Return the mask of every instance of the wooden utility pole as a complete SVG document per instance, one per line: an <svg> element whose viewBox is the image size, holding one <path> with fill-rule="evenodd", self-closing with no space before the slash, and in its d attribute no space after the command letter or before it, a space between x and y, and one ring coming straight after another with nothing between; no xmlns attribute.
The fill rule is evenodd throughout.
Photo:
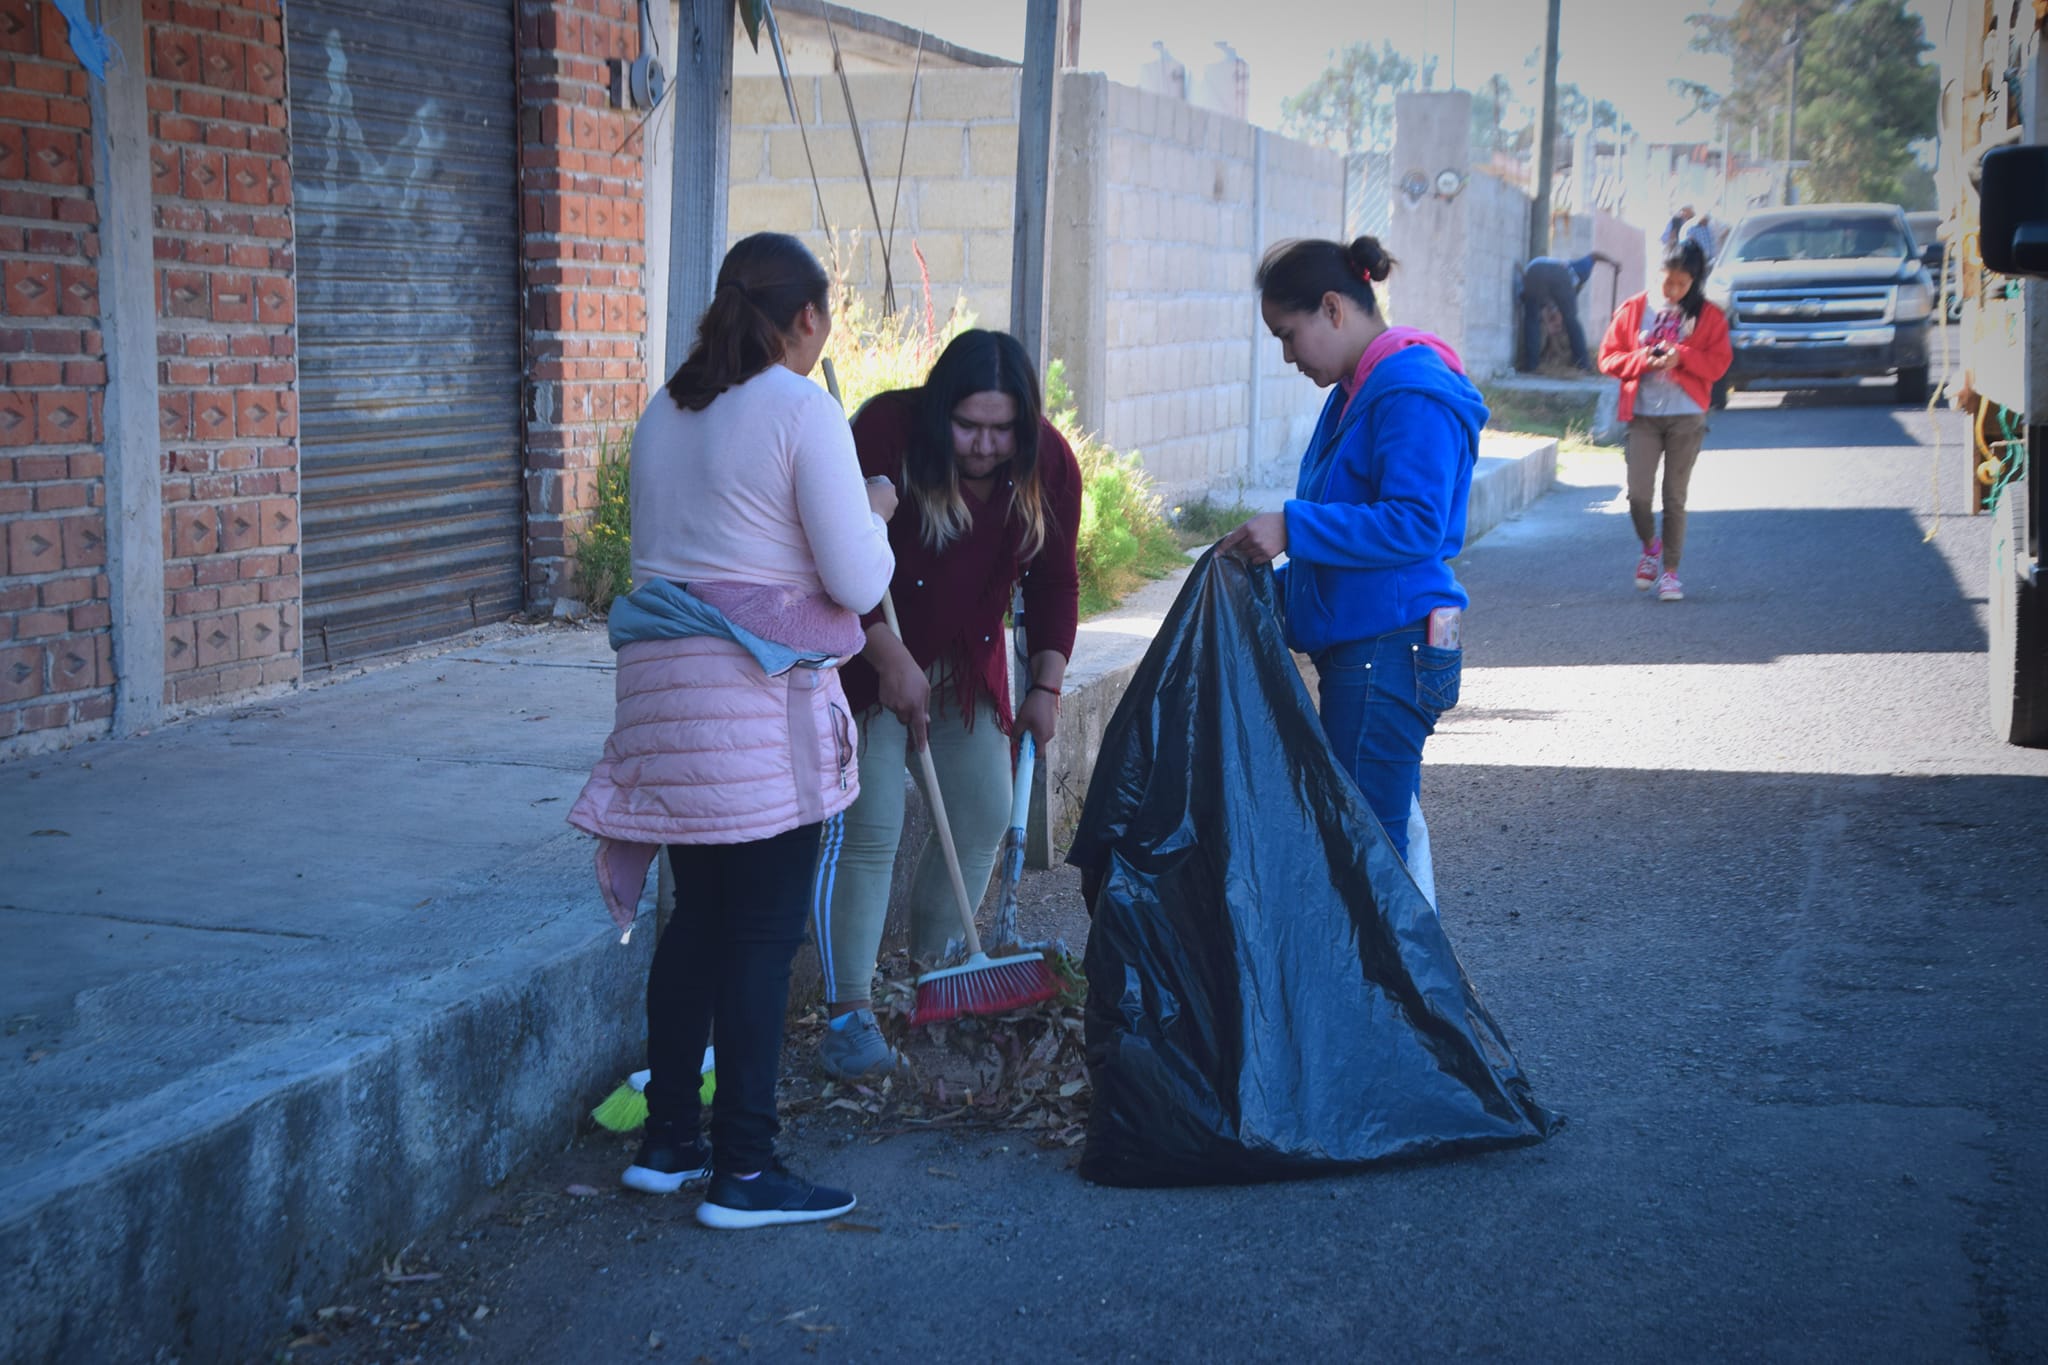
<svg viewBox="0 0 2048 1365"><path fill-rule="evenodd" d="M735 6L732 0L682 0L674 81L674 123L666 337L664 375L671 375L683 363L694 340L697 323L712 297L728 231L729 157Z"/></svg>
<svg viewBox="0 0 2048 1365"><path fill-rule="evenodd" d="M1549 0L1542 59L1543 67L1536 184L1534 188L1529 240L1529 259L1548 255L1550 246L1550 225L1557 125L1557 80L1561 18L1561 0Z"/></svg>
<svg viewBox="0 0 2048 1365"><path fill-rule="evenodd" d="M1796 138L1796 76L1799 57L1800 37L1798 20L1796 15L1788 42L1787 61L1786 107L1786 155L1784 189L1784 202L1788 205L1797 204L1797 194L1793 179Z"/></svg>
<svg viewBox="0 0 2048 1365"><path fill-rule="evenodd" d="M1014 218L1010 329L1042 374L1047 360L1044 350L1044 318L1047 232L1056 74L1062 49L1058 0L1028 0L1019 118Z"/></svg>

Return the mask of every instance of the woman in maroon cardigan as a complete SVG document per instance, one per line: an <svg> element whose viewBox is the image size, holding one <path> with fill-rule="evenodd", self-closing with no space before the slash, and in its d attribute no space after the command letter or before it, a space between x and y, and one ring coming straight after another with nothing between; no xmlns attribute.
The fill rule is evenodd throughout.
<svg viewBox="0 0 2048 1365"><path fill-rule="evenodd" d="M1043 751L1056 730L1062 681L1077 629L1078 583L1075 555L1082 491L1078 465L1068 444L1042 416L1038 377L1020 344L1006 334L971 329L949 343L921 388L876 395L855 416L852 429L864 475L893 481L903 495L889 531L897 561L891 589L904 637L899 643L878 611L864 617L868 645L840 674L861 733L860 798L827 824L812 898L832 1020L821 1044L820 1063L835 1078L888 1073L902 1062L878 1030L869 1000L902 826L905 766L923 782L911 748L930 748L968 894L980 899L1009 819L1012 733L1023 728ZM957 930L958 915L941 851L929 841L919 857L910 903L912 955L934 961ZM1028 689L1013 719L1003 616L1021 583L1029 674Z"/></svg>

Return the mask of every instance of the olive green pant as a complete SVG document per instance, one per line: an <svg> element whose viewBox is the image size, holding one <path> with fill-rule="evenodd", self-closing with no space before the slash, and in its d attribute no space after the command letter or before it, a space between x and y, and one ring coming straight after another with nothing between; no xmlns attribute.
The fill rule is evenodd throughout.
<svg viewBox="0 0 2048 1365"><path fill-rule="evenodd" d="M1628 508L1637 537L1646 544L1658 538L1651 505L1662 462L1662 559L1665 570L1675 573L1681 560L1686 528L1686 502L1689 482L1706 433L1705 414L1678 414L1667 416L1635 415L1628 424L1625 448Z"/></svg>
<svg viewBox="0 0 2048 1365"><path fill-rule="evenodd" d="M888 910L895 859L904 827L906 766L931 809L922 763L909 748L907 729L893 713L879 708L860 718L859 797L846 811L826 823L813 895L814 925L830 1002L869 999ZM979 700L971 729L957 708L950 681L933 687L929 747L970 904L978 905L987 887L1008 824L1012 776L1010 743L987 700ZM936 962L949 940L961 935L960 914L934 826L917 860L910 898L910 950L919 961Z"/></svg>

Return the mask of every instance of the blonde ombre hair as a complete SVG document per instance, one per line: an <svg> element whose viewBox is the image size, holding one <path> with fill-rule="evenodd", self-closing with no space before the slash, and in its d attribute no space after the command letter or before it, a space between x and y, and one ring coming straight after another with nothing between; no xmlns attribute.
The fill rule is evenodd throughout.
<svg viewBox="0 0 2048 1365"><path fill-rule="evenodd" d="M1047 508L1038 462L1042 403L1035 369L1018 341L1007 334L973 328L960 334L944 349L918 393L915 427L904 461L906 490L918 506L926 545L937 553L967 532L973 520L960 485L952 428L954 409L977 393L1000 392L1012 397L1016 407L1014 451L1008 462L1012 491L1010 514L1022 528L1021 547L1027 559L1034 557L1046 542Z"/></svg>

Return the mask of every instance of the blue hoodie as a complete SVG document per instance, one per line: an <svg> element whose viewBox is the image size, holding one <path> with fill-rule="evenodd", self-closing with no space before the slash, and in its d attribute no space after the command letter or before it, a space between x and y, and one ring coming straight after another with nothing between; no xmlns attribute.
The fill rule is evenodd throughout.
<svg viewBox="0 0 2048 1365"><path fill-rule="evenodd" d="M1376 364L1347 413L1343 387L1333 389L1303 460L1295 497L1285 503L1289 561L1283 579L1290 644L1308 653L1418 624L1435 608L1469 603L1448 562L1462 550L1472 474L1487 410L1477 389L1426 345L1398 349Z"/></svg>

